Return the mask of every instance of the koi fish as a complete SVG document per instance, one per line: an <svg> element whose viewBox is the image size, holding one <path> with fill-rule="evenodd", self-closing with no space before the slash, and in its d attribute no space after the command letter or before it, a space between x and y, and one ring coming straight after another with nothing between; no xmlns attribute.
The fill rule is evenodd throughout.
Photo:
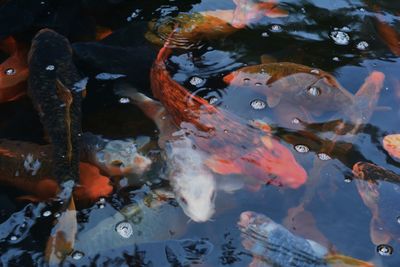
<svg viewBox="0 0 400 267"><path fill-rule="evenodd" d="M0 103L2 103L15 100L26 94L27 81L29 73L27 63L27 57L28 49L22 45L18 44L14 38L9 37L0 42L0 50L10 55L5 61L0 64Z"/></svg>
<svg viewBox="0 0 400 267"><path fill-rule="evenodd" d="M357 162L352 169L356 182L357 189L361 198L366 206L371 210L372 217L370 223L370 233L371 241L376 245L389 243L391 239L399 241L399 234L398 223L394 220L392 220L392 214L400 213L400 210L396 203L392 199L398 199L398 193L396 188L390 183L400 184L400 175L371 163L363 162Z"/></svg>
<svg viewBox="0 0 400 267"><path fill-rule="evenodd" d="M207 166L216 173L223 174L239 174L258 179L266 183L293 188L297 188L306 182L307 172L298 164L291 151L270 135L250 125L239 117L222 109L216 108L200 97L194 96L185 88L172 79L165 65L165 60L171 52L170 48L164 47L160 51L151 71L151 87L154 96L161 101L167 111L171 116L175 125L183 130L187 136L193 139L197 147L213 156L209 157L206 162Z"/></svg>
<svg viewBox="0 0 400 267"><path fill-rule="evenodd" d="M68 190L67 188L68 195L72 192L71 184L79 178L79 141L81 133L81 102L85 88L85 79L81 78L72 60L72 49L67 39L63 36L49 29L41 29L33 39L30 51L28 57L28 62L30 74L28 84L29 93L34 105L38 111L40 119L48 135L53 148L51 157L53 161L53 175L62 187L64 183L68 182ZM60 194L64 194L64 188Z"/></svg>
<svg viewBox="0 0 400 267"><path fill-rule="evenodd" d="M284 103L301 108L315 115L323 111L338 111L352 103L352 95L340 85L338 81L331 75L327 72L302 65L288 62L280 62L278 63L266 63L258 65L244 67L232 72L223 78L224 82L230 85L246 89L250 88L255 91L265 95L267 104L271 108L277 107L280 103Z"/></svg>
<svg viewBox="0 0 400 267"><path fill-rule="evenodd" d="M167 177L172 187L177 201L182 208L186 215L196 222L203 222L209 220L214 213L215 207L216 187L216 183L213 175L204 164L206 159L205 153L198 149L194 148L195 144L181 132L177 128L174 124L172 118L161 104L142 94L137 92L132 88L119 88L117 92L118 94L129 97L135 105L139 107L145 114L155 122L159 130L159 137L158 142L160 147L164 149L167 168Z"/></svg>
<svg viewBox="0 0 400 267"><path fill-rule="evenodd" d="M158 21L151 21L149 24L149 30L145 35L146 39L155 44L162 46L168 38L169 42L170 47L189 48L196 45L199 41L207 39L215 39L230 35L240 29L244 28L251 23L260 19L265 16L274 18L277 17L286 17L288 12L279 8L276 0L234 0L236 6L236 10L225 10L207 11L195 13L180 13L177 17L171 18L172 17L164 18ZM174 38L169 38L169 35L175 30Z"/></svg>
<svg viewBox="0 0 400 267"><path fill-rule="evenodd" d="M244 248L253 254L253 261L249 266L275 266L279 267L292 266L302 267L315 266L337 266L348 267L352 266L367 267L373 267L373 264L347 256L331 252L324 246L314 241L295 235L288 230L265 215L250 211L246 211L241 213L238 223L239 230L242 232L243 244Z"/></svg>

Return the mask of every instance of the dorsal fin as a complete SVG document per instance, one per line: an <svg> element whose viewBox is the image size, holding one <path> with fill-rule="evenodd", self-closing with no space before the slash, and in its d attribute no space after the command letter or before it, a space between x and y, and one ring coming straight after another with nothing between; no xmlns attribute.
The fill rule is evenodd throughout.
<svg viewBox="0 0 400 267"><path fill-rule="evenodd" d="M278 62L277 59L269 55L264 54L264 56L263 54L260 58L261 63L263 64L274 63Z"/></svg>

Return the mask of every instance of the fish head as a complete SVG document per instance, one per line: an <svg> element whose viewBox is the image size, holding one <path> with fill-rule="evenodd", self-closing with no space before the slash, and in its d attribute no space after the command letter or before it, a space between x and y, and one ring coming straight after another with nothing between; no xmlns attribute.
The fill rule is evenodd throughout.
<svg viewBox="0 0 400 267"><path fill-rule="evenodd" d="M113 140L108 142L106 146L101 150L96 153L96 160L99 165L102 166L103 171L112 176L119 176L133 173L139 175L148 170L152 162L149 158L143 155L138 151L134 142L128 141L117 140Z"/></svg>
<svg viewBox="0 0 400 267"><path fill-rule="evenodd" d="M274 18L280 17L284 17L288 16L288 12L284 10L279 8L277 1L273 0L234 0L236 7L234 14L233 19L231 23L233 27L238 28L243 28L250 23L259 19L263 18L264 16Z"/></svg>
<svg viewBox="0 0 400 267"><path fill-rule="evenodd" d="M198 173L192 175L190 181L184 183L176 182L171 184L173 188L176 196L176 199L186 215L196 222L204 222L210 219L215 211L216 185L213 175L209 171L204 170L204 172ZM185 178L179 177L175 177L174 179L175 181L184 180L188 180ZM190 169L188 173L182 173L179 175L187 175L190 173Z"/></svg>

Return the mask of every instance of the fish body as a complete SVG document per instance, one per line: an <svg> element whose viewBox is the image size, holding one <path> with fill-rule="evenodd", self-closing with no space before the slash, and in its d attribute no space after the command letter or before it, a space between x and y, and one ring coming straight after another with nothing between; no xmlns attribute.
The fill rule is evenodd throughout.
<svg viewBox="0 0 400 267"><path fill-rule="evenodd" d="M181 13L172 18L170 17L164 18L158 21L153 21L149 23L149 30L145 36L149 41L161 47L168 38L170 47L190 48L197 45L202 41L225 37L235 32L240 29L244 28L251 23L260 19L265 16L268 17L284 17L288 15L287 11L280 9L277 2L269 0L265 1L249 0L235 0L236 10L220 10L189 13ZM169 39L171 32L175 32L174 37Z"/></svg>
<svg viewBox="0 0 400 267"><path fill-rule="evenodd" d="M188 216L193 220L197 222L203 222L209 220L214 213L215 209L215 199L217 190L214 176L205 164L206 154L200 150L196 148L192 140L185 136L184 132L180 132L173 122L172 118L161 104L140 93L136 92L133 88L129 89L119 89L119 94L130 97L133 103L144 111L145 114L155 122L159 130L159 137L158 142L160 147L164 149L164 158L167 166L166 176L170 182L177 201Z"/></svg>
<svg viewBox="0 0 400 267"><path fill-rule="evenodd" d="M18 44L14 38L9 37L0 42L0 49L10 55L5 61L0 64L0 103L8 102L9 101L13 101L26 94L27 81L29 73L27 63L27 57L28 49L22 45Z"/></svg>
<svg viewBox="0 0 400 267"><path fill-rule="evenodd" d="M331 254L327 248L316 242L295 235L288 230L265 215L249 211L241 213L238 226L242 234L243 241L242 243L245 248L253 254L254 258L253 262L254 266L280 266L284 267L289 266L305 267L318 266L360 266L369 267L373 266L372 264L346 256L338 254Z"/></svg>
<svg viewBox="0 0 400 267"><path fill-rule="evenodd" d="M151 87L154 96L161 101L176 126L182 129L188 137L192 138L197 147L213 156L207 159L207 166L216 173L225 174L240 174L260 180L266 183L294 188L300 187L307 180L307 173L296 161L291 151L271 136L247 123L240 118L222 109L216 108L200 97L194 96L185 88L172 79L166 68L165 60L171 51L164 46L160 51L151 71Z"/></svg>
<svg viewBox="0 0 400 267"><path fill-rule="evenodd" d="M371 210L372 216L370 223L370 236L373 243L377 245L389 243L391 239L393 239L400 243L399 236L400 232L398 228L398 224L395 217L394 219L392 214L398 214L400 210L394 199L399 199L398 189L400 182L400 175L371 163L365 162L357 162L353 167L353 173L356 179L356 183L357 189L365 205Z"/></svg>
<svg viewBox="0 0 400 267"><path fill-rule="evenodd" d="M68 40L60 34L48 29L43 29L37 33L32 42L32 45L28 57L28 62L30 74L29 79L29 93L34 105L38 110L40 119L46 131L53 146L53 150L51 156L53 160L53 169L54 175L60 183L69 180L76 180L79 175L79 138L81 134L81 104L83 89L78 86L78 82L82 80L72 60L72 50Z"/></svg>
<svg viewBox="0 0 400 267"><path fill-rule="evenodd" d="M152 191L140 189L135 194L133 203L127 205L119 211L107 206L98 214L92 211L92 216L101 216L101 214L111 214L101 220L98 218L95 220L97 224L85 231L81 231L78 235L75 245L75 250L81 251L86 255L95 255L100 252L136 244L161 241L173 238L179 238L184 232L186 222L185 217L180 208L172 205L166 201L161 199ZM119 226L126 224L125 227L126 232L121 232Z"/></svg>
<svg viewBox="0 0 400 267"><path fill-rule="evenodd" d="M249 88L266 96L266 102L270 108L276 107L280 104L289 104L303 109L315 115L319 114L323 111L338 111L352 104L353 102L353 96L339 84L337 80L331 75L324 71L311 68L307 66L288 62L280 62L278 63L268 63L257 65L244 67L225 76L223 80L231 86L239 87L245 89Z"/></svg>

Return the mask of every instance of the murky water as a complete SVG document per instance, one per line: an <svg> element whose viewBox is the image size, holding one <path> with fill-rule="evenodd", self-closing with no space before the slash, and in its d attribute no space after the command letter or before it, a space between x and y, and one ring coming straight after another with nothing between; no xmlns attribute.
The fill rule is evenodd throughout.
<svg viewBox="0 0 400 267"><path fill-rule="evenodd" d="M225 10L236 9L232 0L172 1L83 1L66 9L60 8L52 1L39 1L43 12L21 1L11 0L20 3L20 14L27 14L25 23L12 23L13 17L9 17L7 23L0 24L0 37L14 35L23 43L28 43L36 31L45 26L57 29L72 42L79 70L89 77L86 97L83 102L83 130L112 139L150 137L154 144L145 152L155 162L150 170L139 177L134 175L112 179L114 190L111 195L93 204L77 204L77 235L73 251L65 259L66 265L151 266L248 266L253 259L250 251L246 250L237 223L242 212L248 210L264 214L299 236L316 241L333 251L381 266L400 266L400 193L399 182L378 181L378 203L380 226L371 228L370 224L376 214L366 204L371 192L359 190L366 182L354 177L352 167L357 161L370 162L399 174L400 163L385 151L381 142L386 135L400 133L400 39L390 39L390 32L382 33L382 24L389 25L400 37L400 5L395 1L323 1L279 1L280 7L288 12L288 16L278 17L264 16L241 29L221 37L197 40L190 49L175 48L165 63L174 80L185 87L195 96L203 97L212 105L233 114L244 121L262 121L272 126L272 133L294 156L296 160L307 172L308 180L297 189L260 183L239 174L215 175L216 179L244 182L243 188L230 193L218 190L215 201L215 214L206 222L199 223L189 220L175 199L164 199L152 205L144 205L153 190L166 187L162 150L156 146L159 131L155 124L127 99L115 94L113 90L118 82L124 81L150 96L149 70L159 48L144 38L149 20L176 16L180 12L199 12L221 9ZM361 112L373 112L369 120L352 121L354 110L338 104L319 87L308 87L307 98L318 98L316 102L301 102L300 93L282 95L277 105L272 105L265 82L253 77L243 79L240 84L223 82L226 75L245 66L256 65L267 62L290 62L308 66L316 76L323 71L330 73L350 93L355 95L369 75L375 71L382 72L385 78L376 106L368 106L372 94L363 95L355 100ZM32 203L20 199L27 194L12 187L2 186L0 196L0 257L2 265L45 265L44 253L57 210L52 205ZM46 140L37 113L26 96L15 101L0 104L0 138L28 141L44 144ZM353 126L360 125L355 133L344 135L334 133L327 122L344 119ZM96 50L92 36L96 26L110 29L114 32L100 43L110 48ZM292 80L276 88L283 90L294 88L304 80ZM7 59L7 53L2 53L1 60ZM333 105L320 105L323 100Z"/></svg>

